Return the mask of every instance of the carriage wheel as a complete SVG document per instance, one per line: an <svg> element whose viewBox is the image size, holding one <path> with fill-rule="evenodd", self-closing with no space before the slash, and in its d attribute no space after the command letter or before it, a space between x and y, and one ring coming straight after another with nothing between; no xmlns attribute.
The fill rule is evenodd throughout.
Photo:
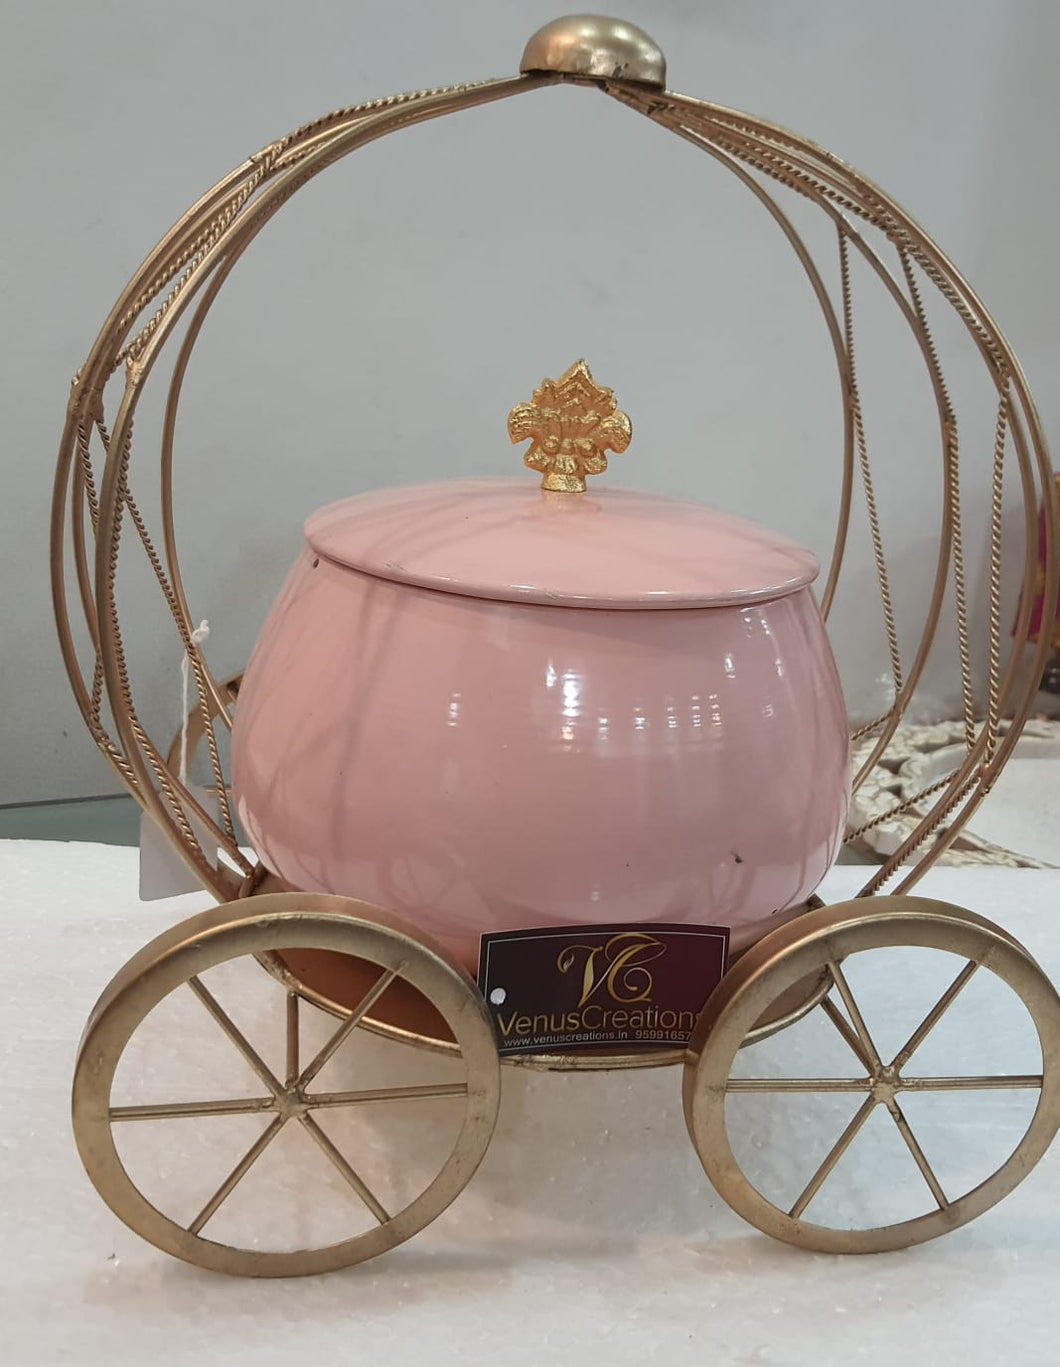
<svg viewBox="0 0 1060 1367"><path fill-rule="evenodd" d="M878 1252L926 1241L974 1219L1011 1192L1045 1152L1060 1125L1060 998L1040 968L1014 938L982 917L948 904L915 897L875 897L822 908L770 934L735 965L709 1000L694 1033L684 1075L684 1110L691 1138L711 1182L733 1210L765 1233L806 1249L827 1252ZM827 1024L818 1023L847 1063L834 1070L847 1076L767 1076L759 1063L752 1076L732 1075L740 1050L761 1015L794 984L822 968L832 977L833 990L818 1008ZM1036 1059L1031 1071L945 1074L935 1064L925 1068L926 1040L939 1050L938 1025L974 980L1004 996L1005 1018L1014 1015ZM927 1126L923 1146L907 1113L937 1097L968 1109L997 1093L1033 1097L1036 1104L1021 1137L991 1172L955 1189L957 1179L941 1181L943 1159L972 1135L973 1114ZM851 988L851 980L884 964L886 950L914 948L948 956L942 994L931 993L931 1009L888 1024L903 1042L895 1054L876 1048L881 1026L870 1028ZM853 1112L844 1128L834 1119L819 1151L809 1131L782 1134L791 1161L805 1170L786 1176L787 1192L760 1190L785 1185L764 1167L752 1180L744 1169L757 1167L751 1148L739 1159L732 1144L739 1094L772 1094L771 1105L838 1106L845 1101ZM874 1114L879 1138L907 1151L908 1188L900 1193L905 1216L875 1224L869 1211L873 1196L899 1199L889 1181L883 1194L870 1190L877 1176L870 1161L858 1163L858 1137ZM844 1185L853 1178L867 1199L824 1200L829 1218L815 1224L821 1193L842 1161ZM900 998L908 982L888 975L885 993ZM888 1118L901 1140L889 1138ZM760 1128L750 1144L763 1147Z"/></svg>
<svg viewBox="0 0 1060 1367"><path fill-rule="evenodd" d="M138 1234L168 1253L212 1270L244 1275L281 1276L317 1273L357 1263L394 1247L422 1229L448 1206L472 1177L491 1139L499 1101L499 1066L493 1030L482 1000L467 974L440 948L413 937L378 908L342 897L277 893L225 904L184 922L146 946L112 980L91 1015L80 1046L73 1087L73 1119L78 1148L90 1178L111 1209ZM285 1125L301 1126L353 1193L369 1227L354 1236L320 1246L274 1252L213 1241L208 1236L211 1220ZM321 949L354 955L379 969L368 993L306 1062L299 1058L298 997L288 994L285 1030L286 1056L281 1067L270 1067L201 978L213 968L287 949ZM175 993L193 993L216 1025L216 1048L235 1050L234 1063L256 1076L256 1095L114 1107L111 1088L123 1053L148 1014ZM446 1021L456 1042L463 1073L462 1081L324 1093L314 1084L318 1074L356 1030L377 999L398 980L421 994ZM344 1155L319 1121L327 1112L389 1101L440 1102L445 1096L462 1100L463 1116L451 1151L429 1184L400 1209L388 1210L358 1171L357 1154ZM211 1118L259 1116L263 1127L250 1149L237 1148L229 1174L190 1221L165 1214L142 1193L127 1172L115 1144L115 1131L134 1122ZM217 1145L226 1142L218 1128Z"/></svg>

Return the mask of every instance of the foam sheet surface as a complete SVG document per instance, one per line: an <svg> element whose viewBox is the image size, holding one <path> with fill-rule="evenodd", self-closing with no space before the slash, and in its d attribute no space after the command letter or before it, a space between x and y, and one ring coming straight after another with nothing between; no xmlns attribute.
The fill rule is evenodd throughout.
<svg viewBox="0 0 1060 1367"><path fill-rule="evenodd" d="M75 1152L69 1117L69 1088L78 1038L94 999L123 961L161 929L210 903L204 894L140 905L135 851L98 845L0 841L0 959L4 1098L0 1132L2 1362L21 1364L254 1364L496 1365L697 1363L797 1365L1060 1363L1060 1143L1010 1197L978 1221L930 1244L896 1254L857 1258L806 1254L774 1242L742 1222L714 1193L688 1140L681 1107L680 1069L553 1076L506 1067L500 1122L482 1168L448 1212L409 1243L369 1264L327 1276L276 1282L229 1279L184 1265L141 1241L114 1218L92 1189ZM957 902L1000 922L1026 945L1056 982L1060 977L1060 872L946 868L932 872L917 891ZM750 1165L781 1190L834 1141L844 1121L837 1111L817 1133L800 1112L786 1125L750 1115L743 1133ZM303 1174L293 1150L262 1173L262 1197L230 1212L232 1221L290 1222L315 1181L327 1205L329 1174ZM954 1037L955 1071L983 1072L1030 1047L1017 1017L983 999L979 1028ZM958 1181L1021 1119L995 1097L975 1102L957 1145L938 1160ZM133 1158L170 1175L186 1160L192 1188L223 1147L213 1134L167 1122L170 1147L161 1159ZM909 1177L907 1153L865 1133L877 1193L897 1193ZM201 1045L193 1033L181 1036L202 1071L229 1065L223 1039ZM903 977L895 1012L930 1004L931 983ZM778 1067L805 1068L815 1044L779 1039ZM821 891L832 902L854 891L863 870L837 869ZM371 1086L391 1066L369 1041L357 1065ZM165 1087L146 1055L128 1085ZM367 1162L387 1163L386 1147L369 1135ZM833 1200L858 1201L854 1170ZM324 1018L304 1028L327 1033Z"/></svg>

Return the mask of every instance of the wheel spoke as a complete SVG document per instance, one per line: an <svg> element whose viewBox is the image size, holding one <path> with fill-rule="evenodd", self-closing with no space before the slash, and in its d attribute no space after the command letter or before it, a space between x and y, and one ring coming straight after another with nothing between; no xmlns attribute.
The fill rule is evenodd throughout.
<svg viewBox="0 0 1060 1367"><path fill-rule="evenodd" d="M865 1054L870 1072L883 1067L879 1055L849 986L838 962L829 962L828 968L839 991Z"/></svg>
<svg viewBox="0 0 1060 1367"><path fill-rule="evenodd" d="M283 1086L249 1043L238 1028L197 976L193 976L188 979L188 985L206 1009L237 1049L251 1068L275 1096L281 1096L284 1090Z"/></svg>
<svg viewBox="0 0 1060 1367"><path fill-rule="evenodd" d="M847 1078L730 1078L726 1087L728 1093L737 1093L795 1092L800 1093L827 1092L865 1092L871 1089L872 1080L867 1077L861 1079Z"/></svg>
<svg viewBox="0 0 1060 1367"><path fill-rule="evenodd" d="M197 1235L231 1193L283 1127L286 1117L278 1114L251 1147L187 1228L189 1233Z"/></svg>
<svg viewBox="0 0 1060 1367"><path fill-rule="evenodd" d="M825 997L820 1003L821 1008L843 1038L858 1060L868 1071L872 1071L873 1066L857 1035L841 1012L829 998Z"/></svg>
<svg viewBox="0 0 1060 1367"><path fill-rule="evenodd" d="M891 1100L887 1108L911 1154L920 1170L940 1209L945 1211L950 1204L937 1178L896 1100Z"/></svg>
<svg viewBox="0 0 1060 1367"><path fill-rule="evenodd" d="M1043 1084L1043 1075L1004 1075L902 1078L900 1085L903 1090L918 1091L946 1091L1002 1089L1040 1089Z"/></svg>
<svg viewBox="0 0 1060 1367"><path fill-rule="evenodd" d="M872 1112L876 1104L875 1096L868 1096L810 1180L788 1213L791 1218L798 1219L802 1215Z"/></svg>
<svg viewBox="0 0 1060 1367"><path fill-rule="evenodd" d="M300 1122L339 1172L368 1208L380 1224L388 1223L391 1217L362 1179L355 1171L325 1133L307 1113L299 1116Z"/></svg>
<svg viewBox="0 0 1060 1367"><path fill-rule="evenodd" d="M287 996L286 1009L286 1086L291 1087L298 1077L299 1069L299 1000L297 992L289 992Z"/></svg>
<svg viewBox="0 0 1060 1367"><path fill-rule="evenodd" d="M891 1066L898 1071L905 1065L959 994L979 966L974 960L970 960L960 972L896 1056Z"/></svg>
<svg viewBox="0 0 1060 1367"><path fill-rule="evenodd" d="M110 1121L127 1121L260 1113L275 1108L275 1098L271 1096L264 1098L256 1098L135 1105L109 1108Z"/></svg>
<svg viewBox="0 0 1060 1367"><path fill-rule="evenodd" d="M374 985L366 994L339 1028L324 1045L298 1077L298 1087L303 1090L312 1080L358 1026L366 1014L398 975L404 963L394 969L384 971Z"/></svg>
<svg viewBox="0 0 1060 1367"><path fill-rule="evenodd" d="M306 1102L312 1109L341 1107L373 1102L440 1098L445 1097L466 1096L468 1091L466 1083L437 1084L330 1093L311 1094L306 1097Z"/></svg>

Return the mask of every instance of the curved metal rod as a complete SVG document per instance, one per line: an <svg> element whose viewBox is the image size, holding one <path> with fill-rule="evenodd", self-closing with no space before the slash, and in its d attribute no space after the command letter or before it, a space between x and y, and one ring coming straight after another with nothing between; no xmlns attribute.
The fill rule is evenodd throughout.
<svg viewBox="0 0 1060 1367"><path fill-rule="evenodd" d="M81 663L70 617L66 583L66 528L70 486L74 481L71 456L76 438L77 414L72 405L68 411L53 487L51 511L50 574L53 609L61 653L77 706L96 745L128 790L139 801L138 779L128 760L107 734L95 715L92 700ZM93 639L97 633L97 622L94 615L86 624ZM84 515L80 504L69 508L71 520ZM92 639L96 649L98 658L98 641Z"/></svg>
<svg viewBox="0 0 1060 1367"><path fill-rule="evenodd" d="M829 295L814 261L803 240L776 201L733 155L704 141L692 130L668 125L671 131L715 158L743 183L760 201L778 224L802 265L823 314L834 352L844 401L844 440L843 473L838 524L826 584L821 597L821 614L827 619L835 593L847 537L852 500L854 439L853 416L845 401L850 379L850 366L840 326Z"/></svg>
<svg viewBox="0 0 1060 1367"><path fill-rule="evenodd" d="M959 311L986 362L996 373L993 383L1002 391L1006 380L1012 380L1034 432L1035 454L1038 458L1038 475L1047 490L1052 474L1046 457L1044 437L1018 362L979 299L936 245L881 191L873 187L875 197L881 206L888 205L893 216L901 216L915 232L906 248L924 265L925 250L916 250L919 241L937 257L939 270L947 272L954 278L951 293L961 290L963 296L960 302L967 313L977 309L982 321L970 319ZM1023 501L1029 527L1033 524L1038 505L1033 492L1033 481L1029 477L1029 456L1018 415L1013 408L1013 439L1016 443L1023 476L1024 496L1030 488L1031 498ZM1027 546L1027 564L1034 566L1034 544ZM940 282L926 271L931 281L941 290ZM851 172L851 179L860 180L866 185L870 184ZM801 193L810 194L806 186L798 186ZM943 290L944 296L952 305L953 299ZM831 159L834 164L843 165L835 159ZM886 222L878 226L886 228ZM815 196L815 202L822 203Z"/></svg>
<svg viewBox="0 0 1060 1367"><path fill-rule="evenodd" d="M300 149L385 110L413 103L426 97L448 92L437 89L390 96L340 110L315 120L267 147L235 168L188 209L145 258L113 306L73 384L58 455L51 514L51 572L53 607L62 654L79 709L104 754L139 801L137 780L126 759L96 724L69 619L62 548L65 538L69 468L74 459L78 426L83 424L91 433L103 388L120 363L122 341L142 313L195 254L195 244L208 239L221 205L233 216L261 182L300 155ZM85 603L87 626L98 652L97 612Z"/></svg>
<svg viewBox="0 0 1060 1367"><path fill-rule="evenodd" d="M989 792L1016 744L1036 696L1035 680L1040 678L1051 650L1050 634L1043 629L1037 642L1030 679L1016 703L1014 716L991 756L984 757L976 775L965 783L963 789L954 781L905 842L878 871L860 896L881 890L920 843L936 834L929 859L920 859L893 891L899 895L913 888L933 861L952 845ZM1013 408L1010 417L1013 440L1021 454L1020 467L1024 494L1025 528L1024 583L1013 640L1026 643L1033 596L1026 587L1033 582L1037 566L1037 501L1020 410ZM1000 707L1007 711L1008 695L1017 678L1020 665L1018 651L1013 651L1003 680ZM947 799L953 808L962 803L958 817L939 833L935 831L948 818ZM1056 601L1055 573L1051 598L1048 579L1043 602ZM1053 571L1060 570L1060 561L1055 562ZM1047 517L1047 538L1052 534ZM983 727L984 751L987 738ZM1051 497L1048 487L1044 496Z"/></svg>
<svg viewBox="0 0 1060 1367"><path fill-rule="evenodd" d="M103 386L115 371L122 341L128 334L130 327L188 259L194 243L214 220L217 208L261 174L259 161L271 150L267 148L256 157L248 159L209 190L175 223L143 261L115 303L103 324L74 382L70 405L80 407L102 392Z"/></svg>
<svg viewBox="0 0 1060 1367"><path fill-rule="evenodd" d="M1032 587L1037 572L1038 532L1037 528L1039 496L1034 480L1027 435L1021 412L1021 407L1012 406L1009 415L1010 430L1017 453L1024 499L1025 549L1023 583L1017 617L1012 636L1016 642L1027 642L1029 638L1029 624L1034 595ZM1032 705L1047 659L1052 652L1049 633L1043 630L1037 643L1036 664L1031 676L1032 687L1027 690L1028 709ZM1012 651L1001 686L1003 705L1007 703L1008 695L1019 672L1018 652ZM1047 508L1054 493L1050 483L1041 493ZM1046 518L1046 534L1049 538L1055 534L1051 518ZM1051 602L1046 588L1043 602ZM1060 580L1060 556L1056 568ZM1016 390L1015 373L1012 386Z"/></svg>
<svg viewBox="0 0 1060 1367"><path fill-rule="evenodd" d="M782 147L797 171L801 168L841 196L841 204L885 232L897 226L910 237L909 245L915 256L943 277L944 284L932 280L962 317L987 360L996 366L999 360L1011 367L1016 360L1001 331L977 295L952 262L906 211L877 185L837 156L777 125L718 105L667 92L663 100L698 112L720 135L759 137L766 151Z"/></svg>
<svg viewBox="0 0 1060 1367"><path fill-rule="evenodd" d="M935 841L895 889L895 894L909 891L943 852L953 844L989 791L1016 744L1035 698L1035 679L1040 677L1050 650L1048 633L1043 631L1037 644L1031 677L1015 704L1014 717L991 753L988 728L983 725L974 747L970 748L964 763L955 771L936 801L908 837L873 876L859 895L864 896L880 891L918 848L934 835ZM1025 530L1024 581L1014 638L1017 643L1026 643L1032 599L1025 588L1033 579L1037 556L1037 502L1026 437L1018 408L1011 407L1010 426L1019 457L1024 497ZM1060 564L1055 555L1055 531L1046 517L1047 567L1044 603L1055 601ZM1006 707L1021 664L1017 652L1013 651L1002 681L999 707ZM1022 409L1031 402L1031 416L1037 418L1021 371L1022 388L1016 391ZM1047 455L1041 447L1035 448L1039 471ZM1044 497L1051 498L1051 477L1044 490Z"/></svg>
<svg viewBox="0 0 1060 1367"><path fill-rule="evenodd" d="M944 600L948 576L952 528L949 510L951 472L945 459L943 463L943 514L933 591L914 661L885 718L885 725L870 754L855 777L853 785L856 790L888 745L915 691L932 650ZM931 346L913 310L897 282L872 248L842 214L824 198L814 197L813 202L831 218L839 231L854 243L885 286L902 313L907 325L917 338L934 392L945 453L947 430L948 402L944 390L940 388L931 366ZM712 155L717 155L717 150L700 133L689 133L661 119L656 109L652 116L670 131L675 131ZM844 347L844 376L850 376L849 361ZM620 96L621 100L642 112L638 103ZM836 538L846 535L841 508L841 525ZM845 417L849 424L851 414L847 405Z"/></svg>
<svg viewBox="0 0 1060 1367"><path fill-rule="evenodd" d="M252 189L298 157L300 147L316 143L383 111L466 87L449 87L399 94L334 111L273 142L237 166L195 202L167 232L140 265L108 315L74 384L88 391L99 385L101 368L103 381L113 373L115 355L133 323L194 255L194 245L214 224L218 207L239 197L249 184Z"/></svg>
<svg viewBox="0 0 1060 1367"><path fill-rule="evenodd" d="M215 272L196 309L181 344L175 363L166 402L161 439L161 506L164 552L170 580L187 635L186 649L197 656L196 678L199 683L200 669L214 714L231 730L231 719L226 701L202 651L190 643L192 623L180 568L175 530L172 487L173 471L173 449L177 416L187 366L208 312L231 271L242 255L238 253L228 257Z"/></svg>
<svg viewBox="0 0 1060 1367"><path fill-rule="evenodd" d="M279 175L187 274L179 297L174 297L136 358L128 361L126 387L114 424L101 487L101 513L97 537L95 580L105 680L118 738L139 783L139 798L165 832L176 850L193 863L199 877L224 901L237 893L229 870L214 867L203 858L182 817L189 807L212 829L214 824L151 748L125 680L124 651L114 598L115 549L119 538L132 423L141 389L164 343L203 282L231 252L238 255L284 201L313 176L348 153L402 126L551 84L553 77L518 77L425 98L415 103L372 115L320 145L304 159ZM232 855L226 836L220 843ZM236 847L234 857L243 858Z"/></svg>
<svg viewBox="0 0 1060 1367"><path fill-rule="evenodd" d="M230 251L241 252L275 212L309 180L349 153L402 128L465 109L507 98L554 83L553 76L531 75L502 79L423 98L419 102L370 116L335 134L302 159L280 172L229 228L223 239L213 244L187 278L184 286L135 360L129 386L133 392L152 367L158 353L204 280ZM117 441L122 413L119 409L113 440ZM128 391L122 407L128 407Z"/></svg>
<svg viewBox="0 0 1060 1367"><path fill-rule="evenodd" d="M115 370L115 351L134 319L180 267L171 270L161 264L175 252L181 261L220 203L256 169L253 158L229 174L188 210L143 262L114 305L72 386L65 424L59 447L51 513L51 580L53 608L63 661L80 711L99 748L137 801L142 801L139 781L128 760L102 728L88 688L73 636L68 607L64 553L68 507L76 548L77 518L83 517L79 484L75 474L72 506L69 501L72 466L76 472L79 429L85 429L91 439L105 384ZM98 613L85 567L77 566L86 625L98 655L99 649Z"/></svg>
<svg viewBox="0 0 1060 1367"><path fill-rule="evenodd" d="M84 468L79 458L72 465L71 510L76 509L76 513L72 512L71 521L74 561L82 609L93 647L98 650L98 634L92 585L90 561L85 533L85 515L88 499ZM80 445L80 432L77 439Z"/></svg>
<svg viewBox="0 0 1060 1367"><path fill-rule="evenodd" d="M906 247L962 318L993 374L995 385L1002 393L1007 379L1021 369L1011 349L974 292L933 242L883 192L829 154L820 153L827 167L840 168L843 190L849 188L845 181L859 187L869 200L875 200L878 211L865 213L854 201L848 205L886 232L895 219L904 226L909 239ZM979 789L965 804L946 832L946 845L954 839L988 789L991 779L1012 748L1033 703L1033 688L1028 686L1016 708L1014 723L995 756L986 755L991 738L984 733L970 751L960 771L905 844L871 882L866 891L876 890L966 795L981 759L986 759L990 767L978 776ZM1043 491L1048 495L1051 477L1044 437L1021 372L1018 393L1029 422ZM1015 437L1022 474L1028 541L1024 563L1031 568L1034 562L1036 499L1026 497L1034 482L1028 476L1028 454L1024 440ZM1046 595L1054 594L1058 574L1054 528L1046 527ZM874 749L876 758L882 752L907 704L908 699L896 699L890 731ZM782 139L810 149L814 155L821 151L762 121L747 120ZM1001 694L1007 702L1019 662L1013 655L1004 676ZM1022 599L1017 641L1023 640L1029 615L1029 600ZM934 846L913 871L919 878L944 846ZM808 185L792 185L822 207L827 207ZM1040 640L1035 663L1044 666L1047 644ZM650 113L658 120L663 101L655 101ZM721 111L698 102L686 101L712 113ZM911 886L913 875L902 886Z"/></svg>

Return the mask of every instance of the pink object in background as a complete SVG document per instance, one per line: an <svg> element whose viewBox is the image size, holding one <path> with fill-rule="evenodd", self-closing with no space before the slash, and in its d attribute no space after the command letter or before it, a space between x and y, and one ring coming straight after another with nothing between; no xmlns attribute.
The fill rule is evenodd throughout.
<svg viewBox="0 0 1060 1367"><path fill-rule="evenodd" d="M813 556L760 527L695 504L621 490L547 494L523 480L481 480L381 491L331 506L308 519L307 543L266 623L241 686L232 740L233 783L240 817L263 863L290 887L356 896L387 906L448 944L474 970L481 932L563 923L666 920L741 925L798 904L810 895L838 853L849 800L847 718L826 632L809 585L818 571Z"/></svg>

